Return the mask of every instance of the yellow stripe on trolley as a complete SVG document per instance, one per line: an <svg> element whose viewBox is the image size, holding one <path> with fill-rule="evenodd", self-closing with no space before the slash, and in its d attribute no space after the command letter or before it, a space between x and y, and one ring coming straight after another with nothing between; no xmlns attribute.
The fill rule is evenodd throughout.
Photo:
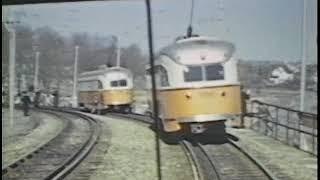
<svg viewBox="0 0 320 180"><path fill-rule="evenodd" d="M191 117L199 115L227 114L240 114L242 108L240 90L240 86L231 86L215 87L203 88L183 89L167 90L163 90L159 91L159 99L161 108L160 109L165 119L175 119Z"/></svg>
<svg viewBox="0 0 320 180"><path fill-rule="evenodd" d="M127 104L131 104L133 101L133 91L130 89L127 89L123 90L106 90L102 92L103 100L104 104L107 105L116 105Z"/></svg>

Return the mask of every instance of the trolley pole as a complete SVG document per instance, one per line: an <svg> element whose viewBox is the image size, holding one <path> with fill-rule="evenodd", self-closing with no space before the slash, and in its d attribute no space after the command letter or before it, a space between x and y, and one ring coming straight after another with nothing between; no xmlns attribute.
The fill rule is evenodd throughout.
<svg viewBox="0 0 320 180"><path fill-rule="evenodd" d="M120 67L120 50L121 52L120 41L119 36L117 36L117 61L116 66L119 67Z"/></svg>
<svg viewBox="0 0 320 180"><path fill-rule="evenodd" d="M33 86L34 84L34 89L35 91L38 87L38 81L39 67L39 60L40 52L38 51L36 51L35 58L35 68L34 77L34 81Z"/></svg>
<svg viewBox="0 0 320 180"><path fill-rule="evenodd" d="M77 101L77 83L78 79L77 81L78 67L78 52L79 46L75 46L75 52L74 67L73 83L73 93L72 98L73 102L72 106L75 107L77 107L78 102Z"/></svg>
<svg viewBox="0 0 320 180"><path fill-rule="evenodd" d="M303 20L302 37L302 57L301 70L301 74L300 91L300 111L304 111L305 103L305 89L306 83L305 85L306 79L306 24L307 10L306 12L307 1L305 0L303 0Z"/></svg>

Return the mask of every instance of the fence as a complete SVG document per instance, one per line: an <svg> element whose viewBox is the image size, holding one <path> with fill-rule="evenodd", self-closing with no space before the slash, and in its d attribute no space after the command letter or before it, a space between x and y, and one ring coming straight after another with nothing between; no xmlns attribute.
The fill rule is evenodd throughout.
<svg viewBox="0 0 320 180"><path fill-rule="evenodd" d="M247 116L250 120L250 128L263 133L268 136L270 136L285 143L317 156L317 114L308 113L288 108L266 103L257 100L253 100L248 103L248 111Z"/></svg>

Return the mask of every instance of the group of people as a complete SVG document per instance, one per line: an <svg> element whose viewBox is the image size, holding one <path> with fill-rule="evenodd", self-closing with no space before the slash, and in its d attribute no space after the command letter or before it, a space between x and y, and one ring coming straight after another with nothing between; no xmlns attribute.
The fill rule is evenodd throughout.
<svg viewBox="0 0 320 180"><path fill-rule="evenodd" d="M16 104L21 104L23 109L24 113L25 116L29 116L29 109L32 104L33 104L33 106L37 108L40 106L53 106L57 107L58 105L58 93L56 90L54 93L50 94L46 94L42 93L39 91L33 92L23 91L20 95L19 93L16 99Z"/></svg>

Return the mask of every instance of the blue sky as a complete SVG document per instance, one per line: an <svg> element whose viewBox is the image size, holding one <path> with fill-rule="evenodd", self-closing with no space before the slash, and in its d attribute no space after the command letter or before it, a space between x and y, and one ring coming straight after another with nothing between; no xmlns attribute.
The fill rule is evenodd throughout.
<svg viewBox="0 0 320 180"><path fill-rule="evenodd" d="M201 35L213 36L233 42L237 48L237 56L240 58L254 60L275 60L298 61L301 59L302 47L302 10L303 0L195 0L194 15L194 32ZM68 35L73 32L87 32L91 34L99 34L104 36L115 35L119 35L121 43L124 46L134 43L138 44L147 54L147 38L146 13L144 1L134 0L132 1L89 2L73 3L32 5L20 6L14 6L12 10L18 12L22 11L26 13L25 17L20 20L24 23L28 24L35 28L48 25L64 35ZM154 39L154 45L156 50L172 42L174 38L185 33L189 21L191 0L152 0ZM316 41L317 27L316 22L317 0L307 0L307 38L308 62L316 62Z"/></svg>

